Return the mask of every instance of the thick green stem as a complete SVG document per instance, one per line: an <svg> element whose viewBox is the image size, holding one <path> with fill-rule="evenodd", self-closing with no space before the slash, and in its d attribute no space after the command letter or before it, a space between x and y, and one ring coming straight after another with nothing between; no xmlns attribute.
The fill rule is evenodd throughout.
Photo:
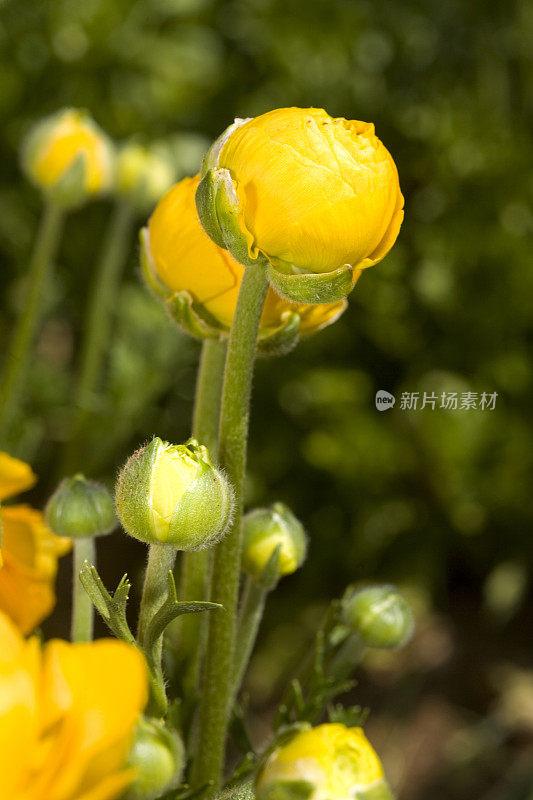
<svg viewBox="0 0 533 800"><path fill-rule="evenodd" d="M73 599L71 633L72 642L92 642L94 629L94 610L92 601L82 585L79 577L80 571L85 561L96 567L96 548L94 538L80 538L74 540L73 549L73 578L72 595Z"/></svg>
<svg viewBox="0 0 533 800"><path fill-rule="evenodd" d="M210 616L207 649L203 680L198 745L193 764L191 780L194 789L208 784L207 793L219 787L223 768L226 739L234 680L233 673L234 645L241 556L241 524L251 388L258 329L268 285L265 266L259 264L253 267L246 267L240 290L228 347L221 406L219 436L219 462L225 469L234 489L236 502L235 517L228 533L215 550L210 600L224 605L224 610Z"/></svg>
<svg viewBox="0 0 533 800"><path fill-rule="evenodd" d="M226 342L215 339L206 339L203 344L198 372L193 419L193 436L201 443L206 445L211 455L215 456L217 449L219 417L223 377L226 354ZM207 616L190 614L183 617L179 622L179 645L180 657L187 659L183 684L185 693L191 699L196 694L199 684L199 674L202 656L202 629L207 627ZM182 600L203 600L207 598L208 587L207 583L211 554L210 549L182 554L180 594Z"/></svg>
<svg viewBox="0 0 533 800"><path fill-rule="evenodd" d="M97 394L104 360L107 353L113 317L116 306L121 271L127 256L134 215L132 207L124 201L118 201L114 209L106 234L97 266L89 301L82 344L79 370L75 390L74 404L75 408L71 434L62 459L62 474L68 474L81 466L79 451L87 416L94 404L94 399Z"/></svg>
<svg viewBox="0 0 533 800"><path fill-rule="evenodd" d="M237 695L252 653L263 614L268 591L257 583L253 578L247 577L242 596L237 631L233 672L234 676L234 696Z"/></svg>
<svg viewBox="0 0 533 800"><path fill-rule="evenodd" d="M0 440L4 439L16 406L29 357L31 345L40 320L43 302L43 298L46 294L46 287L60 240L64 213L60 207L49 202L44 209L29 267L28 280L28 292L18 319L6 357L0 388Z"/></svg>

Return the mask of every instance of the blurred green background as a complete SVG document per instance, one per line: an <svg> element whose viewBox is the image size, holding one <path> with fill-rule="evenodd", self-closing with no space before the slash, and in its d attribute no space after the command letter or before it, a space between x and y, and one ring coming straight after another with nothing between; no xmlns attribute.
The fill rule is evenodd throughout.
<svg viewBox="0 0 533 800"><path fill-rule="evenodd" d="M233 0L41 0L8 0L0 5L0 144L3 168L0 190L0 248L2 253L0 339L5 342L24 291L25 269L41 207L39 195L21 177L17 158L21 139L33 122L65 105L84 106L117 141L138 133L149 139L169 137L182 174L193 173L208 143L236 116L253 116L280 105L323 106L333 115L372 121L398 164L407 214L398 243L384 262L364 274L341 321L282 359L261 361L257 366L250 450L249 504L285 501L305 523L312 543L306 569L282 583L270 604L247 684L254 698L257 736L265 729L281 684L309 641L327 599L340 595L348 581L395 580L411 596L419 619L417 636L404 653L370 656L350 701L371 704L368 733L382 754L401 800L529 800L533 799L532 526L532 301L531 236L533 229L531 157L533 6L525 0L508 3L422 0ZM140 283L134 237L116 312L115 328L102 394L95 398L79 467L111 483L123 459L152 433L179 442L189 434L198 346L176 330ZM57 480L59 456L69 427L73 381L88 289L110 205L102 200L70 215L22 405L10 435L11 452L32 462L41 479L30 499L41 505ZM498 392L495 411L400 410L401 392ZM101 543L101 573L109 586L127 570L138 582L144 548L117 535ZM379 388L396 394L396 407L384 413L375 410L374 395ZM44 631L66 635L66 608L59 606ZM68 597L68 565L62 565L60 591Z"/></svg>

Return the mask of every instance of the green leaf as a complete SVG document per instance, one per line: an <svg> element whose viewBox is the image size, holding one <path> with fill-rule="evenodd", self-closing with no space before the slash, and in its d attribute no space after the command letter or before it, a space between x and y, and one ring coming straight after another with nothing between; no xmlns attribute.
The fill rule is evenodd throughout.
<svg viewBox="0 0 533 800"><path fill-rule="evenodd" d="M147 628L144 645L149 664L154 665L157 661L157 650L159 641L167 626L175 619L184 614L215 610L223 608L220 604L200 601L178 601L173 573L169 570L168 577L168 595L166 600L151 620Z"/></svg>
<svg viewBox="0 0 533 800"><path fill-rule="evenodd" d="M136 644L135 638L131 632L126 617L126 608L131 586L126 574L122 578L112 597L105 587L95 567L85 562L80 571L79 577L83 587L103 619L115 636L131 644Z"/></svg>

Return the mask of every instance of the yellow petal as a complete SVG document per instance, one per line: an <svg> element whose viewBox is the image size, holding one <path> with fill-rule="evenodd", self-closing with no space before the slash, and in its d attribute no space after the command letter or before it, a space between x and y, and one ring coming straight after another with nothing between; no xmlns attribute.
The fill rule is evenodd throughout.
<svg viewBox="0 0 533 800"><path fill-rule="evenodd" d="M35 484L37 477L33 472L30 466L24 462L11 456L4 451L0 451L0 501L24 491L30 488Z"/></svg>

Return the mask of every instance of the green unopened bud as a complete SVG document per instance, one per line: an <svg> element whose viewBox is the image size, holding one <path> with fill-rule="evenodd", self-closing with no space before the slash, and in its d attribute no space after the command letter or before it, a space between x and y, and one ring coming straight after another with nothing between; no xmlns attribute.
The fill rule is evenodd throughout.
<svg viewBox="0 0 533 800"><path fill-rule="evenodd" d="M379 585L362 589L354 593L343 600L343 615L345 623L359 633L364 643L369 647L393 649L401 647L410 639L414 627L412 613L407 603L394 586L388 585Z"/></svg>
<svg viewBox="0 0 533 800"><path fill-rule="evenodd" d="M124 800L154 800L179 785L184 763L184 750L182 742L177 733L166 728L158 721L141 718L137 728L134 743L128 759L129 765L137 770L137 777L125 796Z"/></svg>
<svg viewBox="0 0 533 800"><path fill-rule="evenodd" d="M130 142L123 146L119 152L117 159L116 184L118 193L129 201L140 211L149 211L172 185L175 178L175 168L169 154L163 146L154 145L150 147L146 147L136 142Z"/></svg>
<svg viewBox="0 0 533 800"><path fill-rule="evenodd" d="M87 480L81 473L63 480L48 501L45 510L46 521L51 530L57 535L73 538L80 538L93 537L108 534L114 529L118 522L112 496L106 487L92 480Z"/></svg>
<svg viewBox="0 0 533 800"><path fill-rule="evenodd" d="M243 558L242 565L243 571L258 580L262 578L276 550L278 551L278 562L274 566L274 580L292 573L299 568L305 559L307 544L304 528L288 507L281 503L275 503L271 507L252 510L243 518Z"/></svg>
<svg viewBox="0 0 533 800"><path fill-rule="evenodd" d="M185 445L172 445L156 437L150 443L133 454L122 469L117 483L115 500L119 516L126 531L134 537L148 543L166 543L180 550L196 550L214 545L224 535L230 520L233 507L233 492L224 474L211 463L207 449L192 438Z"/></svg>

